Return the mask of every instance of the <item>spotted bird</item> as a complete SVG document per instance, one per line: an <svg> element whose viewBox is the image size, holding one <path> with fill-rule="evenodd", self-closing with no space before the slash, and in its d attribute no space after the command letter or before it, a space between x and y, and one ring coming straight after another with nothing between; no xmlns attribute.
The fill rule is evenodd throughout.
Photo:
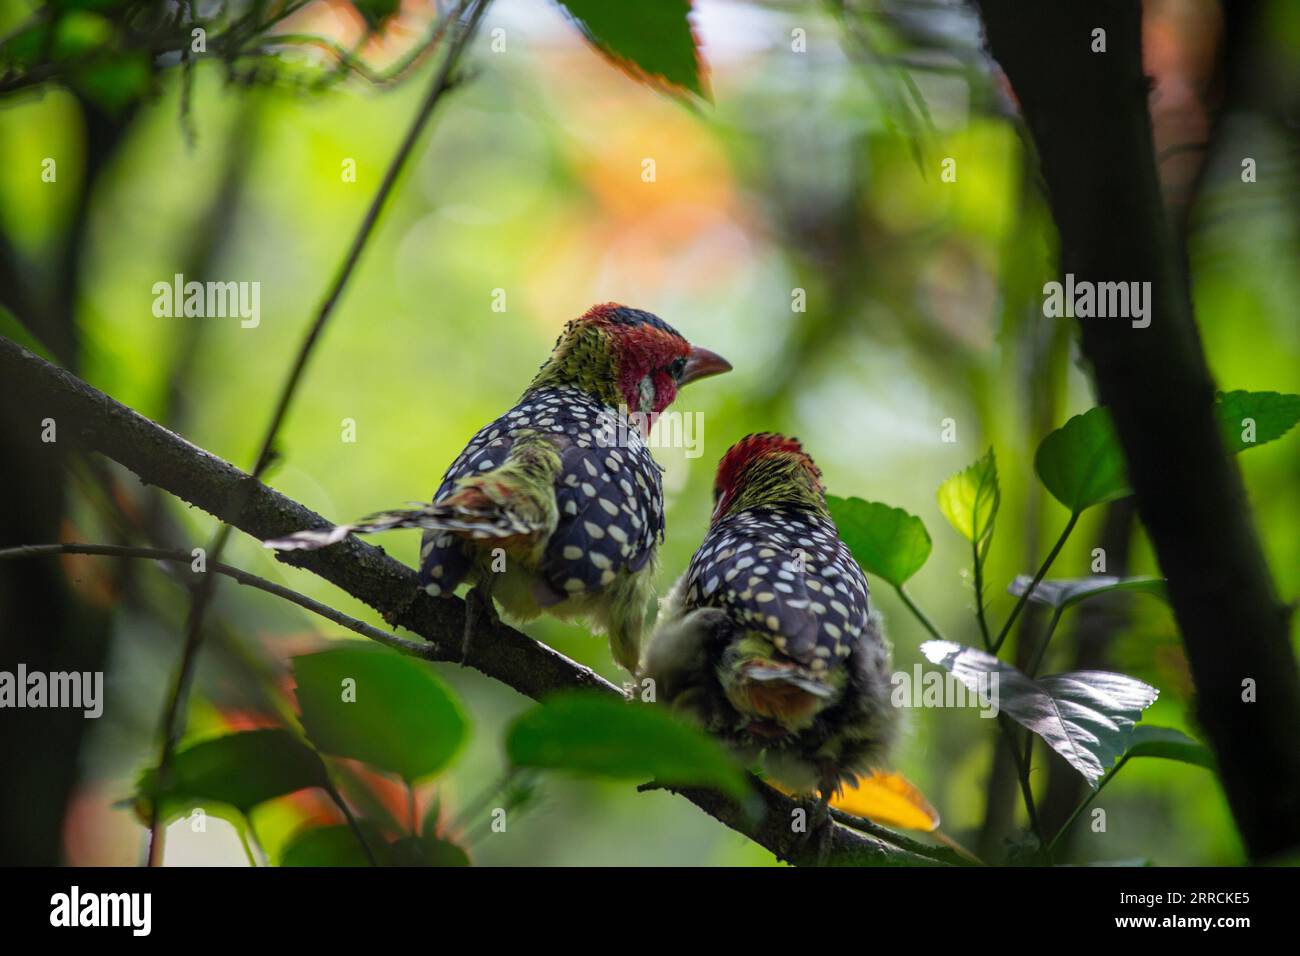
<svg viewBox="0 0 1300 956"><path fill-rule="evenodd" d="M301 532L265 543L274 549L313 549L336 543L349 534L415 527L423 529L418 581L431 596L448 596L464 581L475 588L466 599L491 609L490 596L517 620L529 620L545 612L565 620L582 618L607 635L615 661L630 671L635 668L654 593L656 553L665 531L661 471L645 443L654 419L672 403L682 385L732 368L721 356L691 344L658 316L612 303L599 305L566 325L547 360L515 406L477 432L446 472L430 505L380 513L351 524ZM473 614L466 623L466 651Z"/></svg>
<svg viewBox="0 0 1300 956"><path fill-rule="evenodd" d="M691 716L751 760L760 761L772 779L799 793L821 792L820 812L840 787L882 760L895 733L894 711L889 702L890 650L870 609L867 581L839 535L827 509L821 472L795 439L768 433L746 436L725 454L716 473L712 522L701 546L666 601L660 624L649 644L640 676L654 680L658 698Z"/></svg>

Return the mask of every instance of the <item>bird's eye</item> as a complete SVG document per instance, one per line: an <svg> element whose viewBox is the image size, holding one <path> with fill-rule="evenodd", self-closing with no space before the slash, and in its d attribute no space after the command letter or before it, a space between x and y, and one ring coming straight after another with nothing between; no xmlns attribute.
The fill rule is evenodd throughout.
<svg viewBox="0 0 1300 956"><path fill-rule="evenodd" d="M686 359L682 357L678 357L669 365L669 371L673 378L680 380L685 371L686 365Z"/></svg>

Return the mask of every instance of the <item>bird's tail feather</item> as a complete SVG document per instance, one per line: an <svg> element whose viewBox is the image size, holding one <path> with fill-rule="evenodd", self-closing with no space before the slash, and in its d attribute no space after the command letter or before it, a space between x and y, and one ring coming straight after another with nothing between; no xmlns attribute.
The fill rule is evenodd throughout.
<svg viewBox="0 0 1300 956"><path fill-rule="evenodd" d="M500 539L530 534L539 530L536 524L490 498L475 487L469 486L458 490L440 502L420 506L377 513L352 523L321 529L304 530L287 536L264 541L264 547L280 550L316 550L339 542L350 534L369 534L396 529L411 528L445 530L470 539Z"/></svg>
<svg viewBox="0 0 1300 956"><path fill-rule="evenodd" d="M793 686L821 698L830 698L834 692L825 682L790 667L767 666L751 663L742 668L745 679L760 683L781 683Z"/></svg>

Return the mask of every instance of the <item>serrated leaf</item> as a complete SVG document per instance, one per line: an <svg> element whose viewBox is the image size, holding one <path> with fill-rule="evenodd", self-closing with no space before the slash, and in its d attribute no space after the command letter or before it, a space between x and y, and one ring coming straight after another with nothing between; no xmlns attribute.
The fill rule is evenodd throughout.
<svg viewBox="0 0 1300 956"><path fill-rule="evenodd" d="M1040 444L1035 455L1035 470L1049 492L1071 512L1077 514L1094 505L1125 497L1131 494L1124 461L1109 412L1100 406L1068 420L1064 425L1050 433Z"/></svg>
<svg viewBox="0 0 1300 956"><path fill-rule="evenodd" d="M962 471L945 480L939 487L937 497L940 510L954 528L968 540L984 546L991 536L1000 502L1000 495L994 451L991 447L986 455Z"/></svg>
<svg viewBox="0 0 1300 956"><path fill-rule="evenodd" d="M1090 577L1075 579L1050 579L1040 581L1028 600L1058 609L1067 608L1095 595L1123 591L1132 591L1151 594L1167 600L1165 579L1157 577L1124 577L1098 575ZM1016 597L1022 596L1032 582L1030 575L1018 575L1008 587L1008 592Z"/></svg>
<svg viewBox="0 0 1300 956"><path fill-rule="evenodd" d="M927 659L947 669L971 691L980 691L982 682L987 690L993 674L997 679L997 703L1001 711L1040 736L1093 786L1128 748L1131 732L1143 710L1157 698L1159 690L1130 676L1100 671L1083 671L1033 678L985 652L946 641L931 640L920 646Z"/></svg>
<svg viewBox="0 0 1300 956"><path fill-rule="evenodd" d="M923 566L932 549L931 539L921 519L901 509L856 498L827 497L828 508L843 540L857 562L865 571L899 587Z"/></svg>
<svg viewBox="0 0 1300 956"><path fill-rule="evenodd" d="M607 0L557 0L559 5L593 46L616 65L639 80L675 94L687 91L705 99L709 98L702 64L689 19L692 11L690 0L624 0L618 3Z"/></svg>
<svg viewBox="0 0 1300 956"><path fill-rule="evenodd" d="M1213 755L1207 747L1178 730L1162 726L1139 724L1134 729L1129 740L1126 757L1150 757L1168 759L1203 767L1212 771L1218 769Z"/></svg>
<svg viewBox="0 0 1300 956"><path fill-rule="evenodd" d="M456 698L427 665L384 649L357 645L294 658L293 666L303 726L312 742L324 753L356 759L415 781L432 776L448 765L466 739L468 723ZM348 699L345 689L353 690L355 699Z"/></svg>
<svg viewBox="0 0 1300 956"><path fill-rule="evenodd" d="M831 800L831 805L843 811L881 824L932 833L940 824L939 814L915 785L898 773L876 772L870 775L858 778L855 784L846 786Z"/></svg>
<svg viewBox="0 0 1300 956"><path fill-rule="evenodd" d="M668 708L625 701L614 696L578 692L558 695L520 716L509 729L506 740L507 755L514 766L563 771L586 776L614 779L656 780L667 785L712 787L739 798L748 788L744 773L731 755L713 738L677 717Z"/></svg>
<svg viewBox="0 0 1300 956"><path fill-rule="evenodd" d="M306 788L329 788L325 767L319 756L301 740L284 729L261 729L235 733L194 744L174 753L166 787L159 789L157 770L152 768L143 773L138 782L138 794L145 800L157 798L162 801L164 817L187 811L197 804L217 803L233 807L244 814L263 802Z"/></svg>
<svg viewBox="0 0 1300 956"><path fill-rule="evenodd" d="M1256 392L1238 390L1219 394L1216 407L1226 448L1233 454L1280 438L1300 421L1300 395L1268 391ZM1246 441L1249 436L1254 441Z"/></svg>

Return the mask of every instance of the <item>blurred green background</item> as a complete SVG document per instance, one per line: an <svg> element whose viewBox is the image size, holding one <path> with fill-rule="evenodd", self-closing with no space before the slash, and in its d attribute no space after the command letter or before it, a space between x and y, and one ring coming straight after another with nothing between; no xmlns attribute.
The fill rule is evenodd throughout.
<svg viewBox="0 0 1300 956"><path fill-rule="evenodd" d="M1004 585L1034 568L1068 516L1033 480L1032 451L1046 432L1094 403L1067 321L1043 318L1041 284L1053 276L1054 232L1001 82L978 53L969 15L866 5L842 18L815 4L697 2L694 26L709 67L713 103L685 104L640 85L593 52L554 6L540 0L498 0L470 52L470 79L444 104L401 181L314 358L278 445L284 457L267 478L279 490L336 521L428 497L468 437L515 402L566 320L607 299L650 310L734 363L734 373L687 389L675 409L704 414L703 456L660 448L668 510L660 583L665 590L685 567L708 522L712 468L731 442L756 429L800 436L835 494L888 502L924 518L935 553L909 590L951 639L976 644L967 546L938 515L936 485L994 446L1004 498L989 565L991 619L1002 621L1012 605ZM350 81L315 95L288 83L232 88L216 63L196 67L186 140L176 70L133 114L91 197L74 307L85 380L225 459L249 467L281 379L421 97L432 63L389 91ZM1262 127L1242 126L1239 140L1270 174L1251 186L1212 176L1190 239L1195 301L1206 352L1220 387L1300 392L1297 153ZM77 864L136 864L144 830L118 802L155 755L156 720L183 631L186 595L151 564L126 573L99 559L65 561L79 598L109 615L108 705L77 756L80 781L65 826L65 858ZM545 780L537 807L468 847L476 864L772 864L773 856L676 797L619 784ZM269 723L286 704L289 656L350 635L264 595L221 582L185 739ZM50 276L77 206L87 131L78 99L54 88L9 95L0 107L0 225L36 282ZM1152 860L1162 864L1239 864L1243 856L1221 790L1204 769L1161 760L1133 762L1103 796L1109 832L1076 834L1075 860ZM914 711L893 762L939 809L945 832L971 847L981 844L996 728L967 711ZM1190 683L1170 611L1149 597L1115 597L1105 618L1107 664L1161 688L1145 720L1189 730ZM1158 83L1157 148L1173 144L1204 119L1195 97L1216 23L1206 3L1148 3L1148 60ZM455 813L503 771L503 728L531 702L473 671L436 665L463 700L472 724L471 744L449 772L421 789ZM1300 443L1291 436L1240 459L1279 591L1300 592ZM66 533L70 540L109 540L112 508L149 515L195 547L209 540L215 521L115 471L119 500L109 509L82 476L73 486ZM261 282L261 323L153 316L151 286L174 275ZM314 576L279 565L257 542L236 534L225 559L382 626L375 613ZM167 864L245 864L234 830L214 820L203 834L171 826ZM540 620L528 632L620 683L604 642L573 626ZM256 830L270 856L323 802L296 795L256 810ZM1052 576L1083 576L1119 506L1087 512ZM901 670L911 670L925 634L886 587L872 583ZM423 33L428 5L411 2L363 55L388 63ZM320 2L301 13L296 29L346 38L358 30L345 5ZM1047 670L1068 668L1080 632L1067 616ZM416 564L418 534L394 533L377 542L401 561ZM1134 530L1128 573L1158 573L1140 529ZM330 67L309 52L291 60L289 75L315 75ZM1039 755L1033 785L1044 795L1060 770ZM28 3L3 0L0 30L26 18ZM1172 192L1187 178L1178 157L1160 167ZM40 181L43 158L58 158L57 183ZM1281 32L1296 29L1297 13L1277 4ZM945 158L956 159L956 182L939 175ZM806 32L806 52L792 50L792 29Z"/></svg>

